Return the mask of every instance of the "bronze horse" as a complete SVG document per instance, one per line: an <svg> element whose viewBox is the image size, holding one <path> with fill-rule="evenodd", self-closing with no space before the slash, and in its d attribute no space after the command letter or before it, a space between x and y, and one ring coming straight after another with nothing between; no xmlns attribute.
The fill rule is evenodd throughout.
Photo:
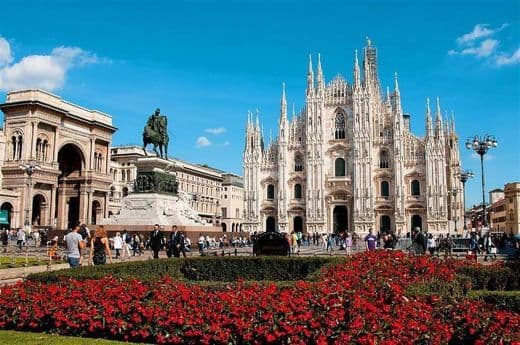
<svg viewBox="0 0 520 345"><path fill-rule="evenodd" d="M153 150L157 156L168 160L168 155L167 151L169 140L167 129L167 117L163 115L160 115L160 110L156 109L155 113L149 117L147 123L144 128L143 133L143 149L146 153L146 147L149 143L153 145ZM159 152L157 151L157 147L159 147ZM163 153L163 148L164 150L164 156Z"/></svg>

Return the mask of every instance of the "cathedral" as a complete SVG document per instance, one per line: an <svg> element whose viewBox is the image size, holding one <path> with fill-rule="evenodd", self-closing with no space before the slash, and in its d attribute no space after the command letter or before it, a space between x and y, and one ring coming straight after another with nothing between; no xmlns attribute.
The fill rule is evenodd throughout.
<svg viewBox="0 0 520 345"><path fill-rule="evenodd" d="M355 52L352 84L339 75L329 82L325 82L319 54L315 70L310 56L304 109L289 120L284 85L282 92L277 138L265 145L258 117L248 113L244 154L244 226L246 231L272 231L289 232L293 231L329 233L349 230L363 235L369 231L391 231L403 236L416 226L431 233L447 233L456 229L456 222L463 223L463 199L462 186L457 176L460 169L459 151L454 119L443 118L438 97L430 111L430 102L426 99L425 126L425 137L418 137L410 131L411 116L402 111L401 96L396 73L393 92L382 93L378 74L377 51L367 38L361 69Z"/></svg>

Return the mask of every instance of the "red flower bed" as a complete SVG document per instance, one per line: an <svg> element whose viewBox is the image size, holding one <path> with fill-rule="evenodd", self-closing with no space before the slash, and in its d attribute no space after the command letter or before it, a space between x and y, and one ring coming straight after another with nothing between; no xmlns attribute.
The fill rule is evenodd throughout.
<svg viewBox="0 0 520 345"><path fill-rule="evenodd" d="M219 289L181 283L166 279L152 283L144 283L137 280L119 281L109 277L99 280L82 281L66 280L57 284L23 283L3 288L0 295L0 328L51 332L63 334L171 344L197 343L208 344L248 343L333 344L440 344L513 344L519 339L520 318L518 314L494 309L492 305L471 301L451 302L435 296L407 298L404 291L412 284L431 278L449 281L455 277L455 263L427 257L414 257L398 252L378 251L356 255L344 265L332 266L325 270L319 282L297 282L294 286L279 288L274 285L238 282Z"/></svg>

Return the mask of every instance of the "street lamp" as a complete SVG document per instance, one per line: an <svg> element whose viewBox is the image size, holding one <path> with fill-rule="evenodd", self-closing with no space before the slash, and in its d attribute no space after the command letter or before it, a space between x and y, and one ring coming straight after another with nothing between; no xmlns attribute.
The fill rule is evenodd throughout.
<svg viewBox="0 0 520 345"><path fill-rule="evenodd" d="M480 156L481 164L482 195L483 214L482 227L487 227L485 195L484 170L484 156L490 148L495 148L498 144L497 140L492 136L488 135L481 137L476 135L471 139L467 139L466 144L466 148L475 151Z"/></svg>
<svg viewBox="0 0 520 345"><path fill-rule="evenodd" d="M455 233L457 233L457 224L458 218L456 214L457 207L456 202L456 198L460 190L461 189L456 188L449 190L449 192L453 197L452 199L453 201L452 205L453 207L454 215L452 215L452 219L453 219L455 223L454 225ZM448 226L448 235L450 230Z"/></svg>
<svg viewBox="0 0 520 345"><path fill-rule="evenodd" d="M31 198L32 194L32 177L33 173L37 170L41 170L41 168L38 164L33 161L29 161L29 162L19 165L20 169L21 169L26 173L28 178L27 181L28 186L27 191L27 196L25 206L26 204L25 211L25 219L24 223L25 227L30 225L29 216L29 210L30 210L29 206L29 202L32 202Z"/></svg>
<svg viewBox="0 0 520 345"><path fill-rule="evenodd" d="M464 213L463 211L464 223L463 230L467 230L466 211L466 206L465 208L466 203L465 186L465 184L468 180L469 179L474 177L474 173L470 170L466 169L467 170L461 170L454 175L458 177L462 184L464 204Z"/></svg>

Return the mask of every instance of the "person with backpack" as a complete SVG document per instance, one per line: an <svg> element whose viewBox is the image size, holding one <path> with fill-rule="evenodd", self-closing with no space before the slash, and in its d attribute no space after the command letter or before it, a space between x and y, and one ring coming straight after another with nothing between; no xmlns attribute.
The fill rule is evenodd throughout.
<svg viewBox="0 0 520 345"><path fill-rule="evenodd" d="M125 229L124 228L122 235L123 244L122 247L122 259L129 258L130 256L130 249L132 241L132 237L130 233Z"/></svg>

